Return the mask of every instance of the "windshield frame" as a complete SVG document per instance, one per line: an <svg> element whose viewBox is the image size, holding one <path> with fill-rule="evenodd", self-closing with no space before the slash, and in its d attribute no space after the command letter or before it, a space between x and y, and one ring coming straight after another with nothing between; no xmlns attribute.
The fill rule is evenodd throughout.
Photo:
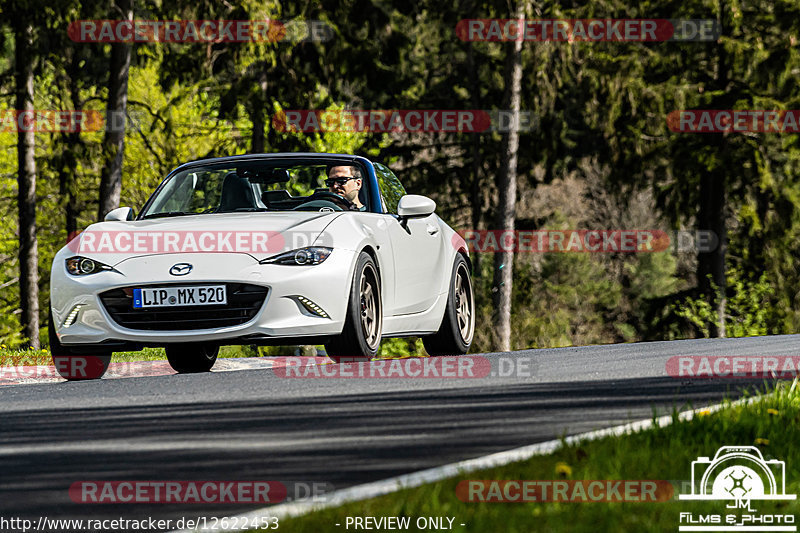
<svg viewBox="0 0 800 533"><path fill-rule="evenodd" d="M365 212L379 213L383 212L379 193L377 189L377 180L372 162L365 158L358 156L338 154L297 153L299 154L255 154L206 159L194 161L180 165L169 173L150 196L134 220L153 220L157 218L148 212L152 207L157 197L174 177L183 172L198 168L221 169L230 168L237 165L247 165L263 163L267 166L274 166L327 165L331 164L354 165L361 167L363 177L362 187L367 187L366 191L369 201L369 209ZM272 210L261 213L286 213L291 211ZM202 213L188 213L184 216L198 215ZM209 212L204 214L231 214ZM147 218L148 213L151 217Z"/></svg>

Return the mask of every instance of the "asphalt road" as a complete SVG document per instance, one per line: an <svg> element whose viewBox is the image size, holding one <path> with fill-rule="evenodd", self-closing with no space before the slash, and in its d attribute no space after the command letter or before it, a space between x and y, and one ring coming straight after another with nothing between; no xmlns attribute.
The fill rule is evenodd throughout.
<svg viewBox="0 0 800 533"><path fill-rule="evenodd" d="M276 480L284 482L324 483L337 489L572 434L650 417L655 409L662 415L676 408L697 407L738 395L755 382L738 379L677 379L667 374L666 363L672 356L738 356L799 355L800 336L680 341L537 350L487 355L498 370L498 355L505 358L507 368L522 361L520 375L465 379L285 379L272 370L253 370L0 387L0 517L127 518L239 514L254 506L74 504L67 493L71 483L83 480Z"/></svg>

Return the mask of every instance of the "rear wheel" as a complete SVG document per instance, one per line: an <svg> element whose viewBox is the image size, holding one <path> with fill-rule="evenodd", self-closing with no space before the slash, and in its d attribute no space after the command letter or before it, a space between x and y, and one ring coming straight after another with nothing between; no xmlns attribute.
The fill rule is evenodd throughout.
<svg viewBox="0 0 800 533"><path fill-rule="evenodd" d="M61 344L56 334L53 319L52 311L49 311L48 320L48 334L51 356L57 372L62 378L72 381L98 379L104 375L111 361L112 353L88 354L80 354L80 347L68 348Z"/></svg>
<svg viewBox="0 0 800 533"><path fill-rule="evenodd" d="M371 256L365 252L361 252L355 268L354 277L352 282L345 323L342 333L325 345L328 356L338 362L345 359L370 359L376 356L381 343L382 327L382 305L379 278L375 264Z"/></svg>
<svg viewBox="0 0 800 533"><path fill-rule="evenodd" d="M467 353L473 337L475 324L475 307L474 296L468 264L463 256L458 254L453 268L450 287L446 309L441 325L437 333L422 338L424 346L428 354L432 356L447 355L461 355Z"/></svg>
<svg viewBox="0 0 800 533"><path fill-rule="evenodd" d="M219 351L219 346L207 343L181 343L167 345L165 349L168 361L171 367L178 373L197 373L210 371L217 359Z"/></svg>

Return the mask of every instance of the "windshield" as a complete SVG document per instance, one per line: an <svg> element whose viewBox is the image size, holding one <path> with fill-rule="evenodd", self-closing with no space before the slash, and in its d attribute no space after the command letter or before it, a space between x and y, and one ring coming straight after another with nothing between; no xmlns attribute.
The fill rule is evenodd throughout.
<svg viewBox="0 0 800 533"><path fill-rule="evenodd" d="M358 163L298 164L277 166L273 163L259 162L243 164L222 166L218 164L205 167L194 167L173 175L160 189L149 202L140 216L141 219L215 213L283 211L366 211L368 197L363 167Z"/></svg>

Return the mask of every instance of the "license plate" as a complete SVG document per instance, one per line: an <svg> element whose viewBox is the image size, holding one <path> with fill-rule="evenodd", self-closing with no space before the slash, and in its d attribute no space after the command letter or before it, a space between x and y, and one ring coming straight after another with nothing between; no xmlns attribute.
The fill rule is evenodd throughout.
<svg viewBox="0 0 800 533"><path fill-rule="evenodd" d="M143 308L204 305L218 305L227 303L225 285L211 285L207 286L151 288L133 289L133 307L139 309Z"/></svg>

